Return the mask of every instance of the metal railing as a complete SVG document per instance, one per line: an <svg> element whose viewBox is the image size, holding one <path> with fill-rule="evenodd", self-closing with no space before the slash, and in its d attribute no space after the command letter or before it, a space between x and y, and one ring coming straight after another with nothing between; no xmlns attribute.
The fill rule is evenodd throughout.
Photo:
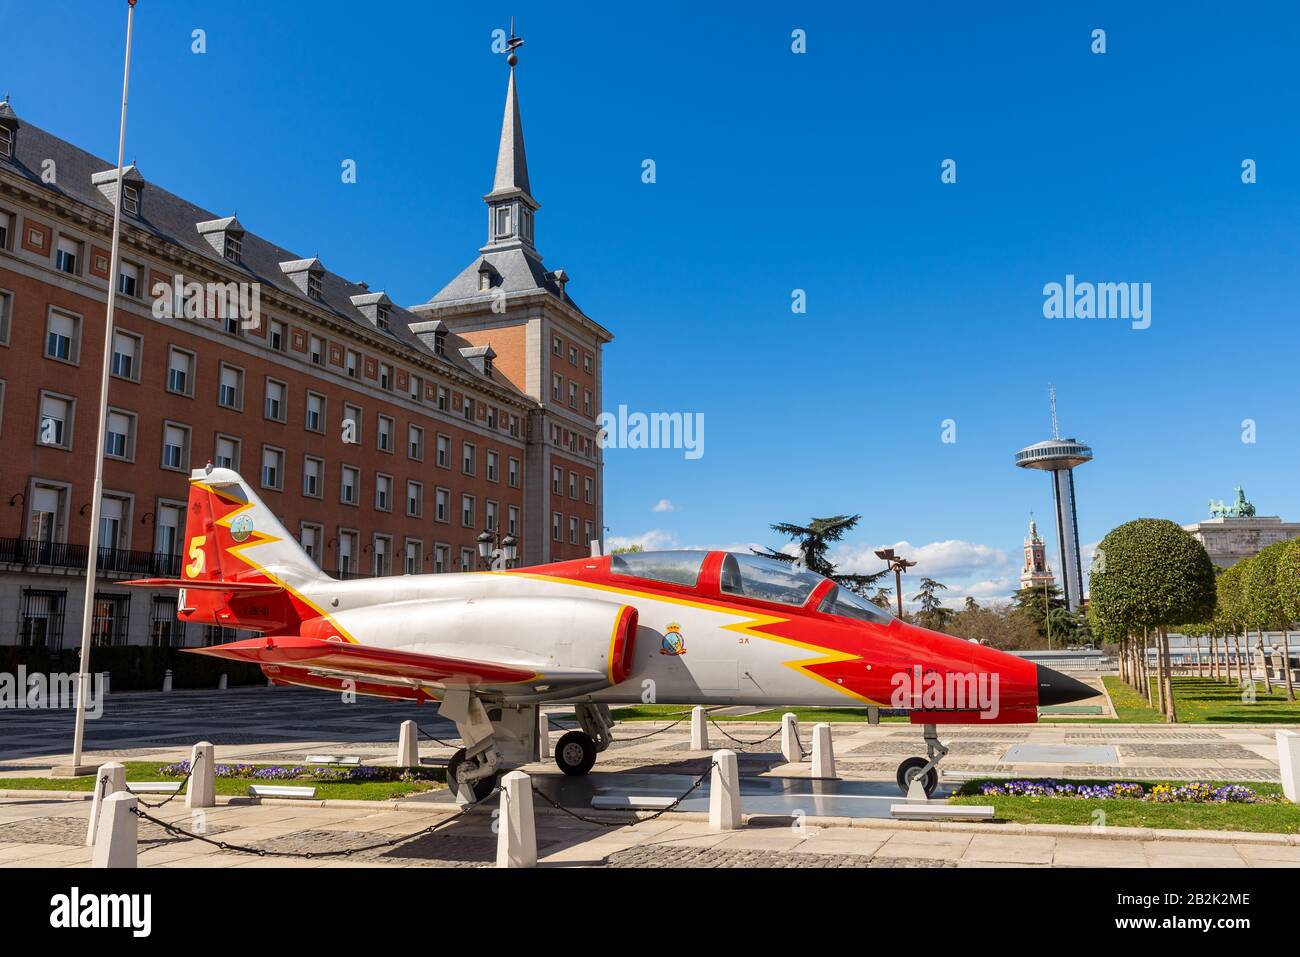
<svg viewBox="0 0 1300 957"><path fill-rule="evenodd" d="M30 567L86 568L89 548L83 544L16 538L0 538L0 563ZM181 561L179 555L122 549L111 547L99 547L97 566L100 573L161 577L174 577L179 574Z"/></svg>

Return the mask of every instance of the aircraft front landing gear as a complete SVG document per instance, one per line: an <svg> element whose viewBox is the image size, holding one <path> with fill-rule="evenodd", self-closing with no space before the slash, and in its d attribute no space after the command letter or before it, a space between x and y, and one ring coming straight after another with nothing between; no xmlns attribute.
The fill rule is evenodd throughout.
<svg viewBox="0 0 1300 957"><path fill-rule="evenodd" d="M482 801L491 793L497 782L497 775L494 762L482 772L481 776L476 776L487 763L484 752L470 761L470 765L466 767L466 749L462 748L454 753L447 766L447 779L448 785L458 797L463 798L468 792L473 802ZM462 767L466 768L462 775ZM493 756L486 754L489 759Z"/></svg>
<svg viewBox="0 0 1300 957"><path fill-rule="evenodd" d="M924 738L927 748L928 758L916 757L907 758L899 766L896 777L899 788L906 795L913 780L920 779L923 789L928 799L937 788L938 778L937 764L949 753L949 749L938 740L936 726L927 724L924 728Z"/></svg>

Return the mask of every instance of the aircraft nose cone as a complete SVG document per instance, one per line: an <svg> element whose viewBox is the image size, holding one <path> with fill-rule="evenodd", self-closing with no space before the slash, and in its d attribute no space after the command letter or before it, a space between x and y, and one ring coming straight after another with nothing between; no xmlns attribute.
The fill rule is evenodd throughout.
<svg viewBox="0 0 1300 957"><path fill-rule="evenodd" d="M1093 697L1098 694L1095 688L1067 675L1041 665L1037 665L1038 705L1043 706L1065 704Z"/></svg>

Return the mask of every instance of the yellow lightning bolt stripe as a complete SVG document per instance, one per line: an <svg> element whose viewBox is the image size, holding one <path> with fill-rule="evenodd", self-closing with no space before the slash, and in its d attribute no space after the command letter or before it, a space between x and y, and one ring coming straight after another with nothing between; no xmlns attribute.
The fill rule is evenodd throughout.
<svg viewBox="0 0 1300 957"><path fill-rule="evenodd" d="M252 569L270 579L305 605L329 621L332 627L349 643L360 643L347 629L343 628L331 614L258 562L242 553L246 549L259 545L282 541L279 537L267 535L255 529L253 535L248 541L231 545L224 550ZM210 484L202 482L191 482L193 486L208 492L228 504L237 506L236 509L214 522L229 531L233 520L239 515L253 508L253 503L233 496Z"/></svg>
<svg viewBox="0 0 1300 957"><path fill-rule="evenodd" d="M630 588L555 576L517 571L489 573L554 583L561 583L628 596L632 596L739 617L743 620L719 626L725 630L819 653L815 657L783 662L784 665L845 695L868 704L879 703L810 670L813 666L860 660L861 656L850 652L844 652L807 642L756 630L767 625L785 623L791 618L748 611L727 605Z"/></svg>

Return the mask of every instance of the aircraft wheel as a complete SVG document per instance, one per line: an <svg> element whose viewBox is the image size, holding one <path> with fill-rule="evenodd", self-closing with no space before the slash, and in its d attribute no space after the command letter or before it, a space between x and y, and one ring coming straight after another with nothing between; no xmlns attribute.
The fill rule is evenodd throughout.
<svg viewBox="0 0 1300 957"><path fill-rule="evenodd" d="M921 757L912 757L903 761L899 766L897 773L897 782L901 791L906 794L912 781L916 778L919 771L929 763L928 759ZM925 775L921 782L927 798L931 796L936 788L938 779L937 768L931 768Z"/></svg>
<svg viewBox="0 0 1300 957"><path fill-rule="evenodd" d="M498 775L495 774L469 782L472 794L472 800L476 802L484 799L496 787ZM463 748L456 751L447 765L447 776L448 786L454 790L456 789L456 776L457 770L465 760L466 750Z"/></svg>
<svg viewBox="0 0 1300 957"><path fill-rule="evenodd" d="M597 753L595 743L591 737L584 732L575 730L564 734L557 744L554 752L557 765L566 775L579 776L587 774L595 764Z"/></svg>

